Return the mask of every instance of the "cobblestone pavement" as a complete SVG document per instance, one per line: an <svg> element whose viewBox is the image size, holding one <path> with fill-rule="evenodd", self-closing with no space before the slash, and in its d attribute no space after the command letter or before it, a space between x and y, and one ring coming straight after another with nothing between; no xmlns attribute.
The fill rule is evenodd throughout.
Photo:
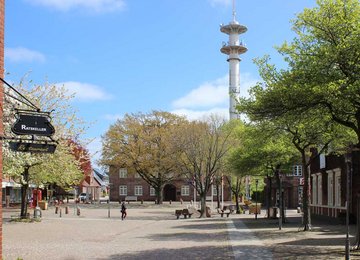
<svg viewBox="0 0 360 260"><path fill-rule="evenodd" d="M344 226L314 226L315 231L309 232L298 232L299 214L289 218L282 230L278 230L275 220L264 219L262 214L255 222L253 215L245 214L221 218L219 214L213 214L211 218L200 219L195 216L189 219L175 219L174 210L186 207L177 203L160 205L133 203L128 204L128 216L123 222L120 217L120 204L111 204L110 217L107 204L80 205L81 216L77 216L74 204L69 203L69 214L65 214L63 207L61 216L55 213L54 207L42 211L42 222L28 223L22 223L10 222L11 216L18 213L19 209L3 209L3 256L5 260L21 258L25 260L38 259L60 259L69 260L96 259L100 260L115 259L262 259L344 259ZM352 259L360 259L356 254L352 253Z"/></svg>
<svg viewBox="0 0 360 260"><path fill-rule="evenodd" d="M119 203L110 212L112 217L108 219L108 210L105 204L101 207L90 205L81 205L81 217L74 215L74 209L70 208L69 214L64 214L65 210L63 208L61 219L54 208L42 211L42 221L38 223L20 223L8 222L10 215L15 212L4 212L3 239L3 255L5 260L21 257L25 260L38 259L127 259L234 259L228 239L226 222L219 218L200 219L193 217L189 219L176 219L173 211L181 205L164 206L134 207L131 202L128 206L128 216L123 222L120 217Z"/></svg>
<svg viewBox="0 0 360 260"><path fill-rule="evenodd" d="M269 219L265 218L264 210L256 221L253 215L241 215L240 218L233 219L234 224L239 232L244 224L252 234L262 241L259 250L266 248L272 252L273 259L301 259L305 260L312 259L321 260L344 259L345 255L345 248L346 226L338 224L331 224L328 222L312 219L312 231L304 232L301 223L301 215L294 210L289 210L287 215L286 222L282 225L282 229L279 230L279 219ZM354 241L355 225L350 225L350 238L352 242ZM354 251L350 253L351 259L360 259L360 252ZM251 246L256 246L253 242Z"/></svg>

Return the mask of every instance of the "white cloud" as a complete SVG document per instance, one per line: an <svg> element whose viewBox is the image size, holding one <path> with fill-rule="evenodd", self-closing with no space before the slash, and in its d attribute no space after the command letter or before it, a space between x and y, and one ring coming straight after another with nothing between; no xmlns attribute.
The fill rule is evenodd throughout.
<svg viewBox="0 0 360 260"><path fill-rule="evenodd" d="M58 86L65 87L70 94L74 93L76 98L80 100L86 101L101 100L107 100L112 98L110 94L105 93L101 88L95 85L85 83L70 81L69 82L65 82L57 83L56 85Z"/></svg>
<svg viewBox="0 0 360 260"><path fill-rule="evenodd" d="M223 108L217 107L207 110L199 110L181 109L177 109L170 112L178 115L183 116L184 116L189 120L198 120L205 119L212 115L217 115L223 118L228 119L229 117L229 112L228 108Z"/></svg>
<svg viewBox="0 0 360 260"><path fill-rule="evenodd" d="M185 116L191 120L204 118L214 114L219 115L225 118L229 118L229 96L228 75L225 76L210 82L205 83L194 89L184 96L176 100L172 104L174 108L173 113ZM245 97L249 97L248 90L255 85L259 80L252 77L252 75L248 73L242 73L240 76L240 96Z"/></svg>
<svg viewBox="0 0 360 260"><path fill-rule="evenodd" d="M211 5L211 6L215 6L222 5L228 6L232 4L232 1L230 0L209 0L209 1Z"/></svg>
<svg viewBox="0 0 360 260"><path fill-rule="evenodd" d="M122 10L125 6L125 0L24 0L32 4L36 4L57 9L63 11L67 11L71 9L82 8L96 12L110 12L118 10Z"/></svg>
<svg viewBox="0 0 360 260"><path fill-rule="evenodd" d="M173 107L178 108L210 108L216 106L227 106L229 98L228 74L223 77L210 82L207 82L192 90L184 96L172 102ZM240 96L248 96L248 91L250 87L255 85L258 80L253 78L249 73L243 73L240 77Z"/></svg>
<svg viewBox="0 0 360 260"><path fill-rule="evenodd" d="M46 59L44 54L41 53L37 51L32 50L22 47L18 47L14 48L5 48L5 59L6 59L11 62L45 62Z"/></svg>
<svg viewBox="0 0 360 260"><path fill-rule="evenodd" d="M185 108L208 107L218 105L225 104L228 97L227 90L228 89L227 82L227 76L224 77L211 82L207 82L201 85L197 88L192 90L191 92L184 96L174 101L172 105L177 108Z"/></svg>

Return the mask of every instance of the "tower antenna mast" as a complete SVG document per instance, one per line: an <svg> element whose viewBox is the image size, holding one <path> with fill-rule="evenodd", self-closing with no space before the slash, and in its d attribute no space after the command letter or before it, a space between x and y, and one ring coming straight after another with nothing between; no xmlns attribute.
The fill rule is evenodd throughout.
<svg viewBox="0 0 360 260"><path fill-rule="evenodd" d="M235 0L233 0L232 7L233 11L232 9L233 19L234 23L236 20L236 11L235 4Z"/></svg>
<svg viewBox="0 0 360 260"><path fill-rule="evenodd" d="M239 39L239 35L245 33L248 29L243 25L239 24L236 20L236 15L235 0L233 0L232 12L233 20L229 24L225 25L221 24L220 31L228 35L229 39L227 43L224 43L220 51L228 56L227 60L229 63L229 111L230 119L235 119L239 117L239 115L236 109L237 102L240 92L240 76L239 65L241 60L240 55L246 52L248 50Z"/></svg>

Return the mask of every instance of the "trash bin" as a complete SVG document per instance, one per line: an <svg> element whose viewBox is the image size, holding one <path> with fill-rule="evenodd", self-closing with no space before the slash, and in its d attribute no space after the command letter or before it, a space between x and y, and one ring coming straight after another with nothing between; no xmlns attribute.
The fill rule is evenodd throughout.
<svg viewBox="0 0 360 260"><path fill-rule="evenodd" d="M40 201L38 202L38 206L39 206L41 210L47 210L48 208L48 203L45 201Z"/></svg>

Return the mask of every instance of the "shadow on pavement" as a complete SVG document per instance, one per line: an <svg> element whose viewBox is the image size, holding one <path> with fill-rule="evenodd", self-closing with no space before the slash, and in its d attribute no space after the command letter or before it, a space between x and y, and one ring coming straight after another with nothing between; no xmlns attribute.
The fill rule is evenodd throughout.
<svg viewBox="0 0 360 260"><path fill-rule="evenodd" d="M193 247L174 249L162 249L148 250L137 252L123 254L119 254L113 255L108 258L100 258L99 260L121 259L122 260L138 259L157 260L164 259L162 260L170 259L174 260L175 259L206 259L223 260L227 260L234 259L231 249L232 248L226 247L209 246L203 247Z"/></svg>
<svg viewBox="0 0 360 260"><path fill-rule="evenodd" d="M182 241L197 242L202 241L200 242L213 241L224 241L226 237L227 239L228 233L227 231L220 231L222 232L218 232L204 233L186 232L167 234L154 234L147 237L148 239L158 241Z"/></svg>

